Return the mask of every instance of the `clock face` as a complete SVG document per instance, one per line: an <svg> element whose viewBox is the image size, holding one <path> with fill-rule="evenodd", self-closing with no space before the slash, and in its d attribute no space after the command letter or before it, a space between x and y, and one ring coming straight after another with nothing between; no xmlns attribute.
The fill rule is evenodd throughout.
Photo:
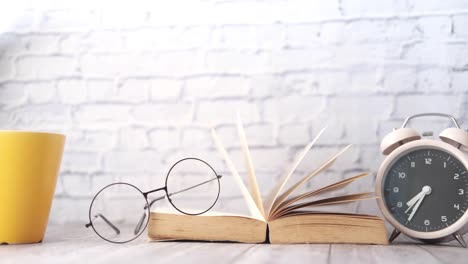
<svg viewBox="0 0 468 264"><path fill-rule="evenodd" d="M414 150L397 157L384 174L382 193L384 202L390 213L400 224L412 230L420 232L434 232L449 227L462 217L468 208L468 175L467 170L457 158L448 152L439 149L429 148Z"/></svg>

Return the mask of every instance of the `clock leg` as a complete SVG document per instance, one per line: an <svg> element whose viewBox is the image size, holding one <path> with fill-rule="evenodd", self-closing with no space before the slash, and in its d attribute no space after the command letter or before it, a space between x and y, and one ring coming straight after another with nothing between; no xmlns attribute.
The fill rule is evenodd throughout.
<svg viewBox="0 0 468 264"><path fill-rule="evenodd" d="M467 245L463 237L459 232L455 232L454 234L453 232L453 235L458 242L465 248L467 247Z"/></svg>
<svg viewBox="0 0 468 264"><path fill-rule="evenodd" d="M389 241L390 243L400 235L401 233L399 230L395 229L394 230L389 238Z"/></svg>

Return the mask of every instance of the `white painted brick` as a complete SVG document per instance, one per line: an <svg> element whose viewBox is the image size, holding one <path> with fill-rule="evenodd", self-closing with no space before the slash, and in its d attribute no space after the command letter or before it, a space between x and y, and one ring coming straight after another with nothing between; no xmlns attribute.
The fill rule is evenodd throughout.
<svg viewBox="0 0 468 264"><path fill-rule="evenodd" d="M319 24L300 24L298 25L290 25L286 27L286 43L288 47L300 47L298 48L305 47L317 47L318 43L321 39L321 32Z"/></svg>
<svg viewBox="0 0 468 264"><path fill-rule="evenodd" d="M134 51L164 51L188 49L199 48L210 44L210 40L211 28L206 26L193 26L189 27L167 27L149 28L137 29L137 30L124 33L124 44L126 49Z"/></svg>
<svg viewBox="0 0 468 264"><path fill-rule="evenodd" d="M75 33L71 34L63 35L59 43L59 48L61 53L68 54L77 54L82 52L86 50L87 48L84 41L84 35L86 34L80 33Z"/></svg>
<svg viewBox="0 0 468 264"><path fill-rule="evenodd" d="M351 75L346 72L335 71L331 72L326 72L318 73L317 80L317 88L320 93L327 94L332 94L341 92L345 91L349 88L351 81Z"/></svg>
<svg viewBox="0 0 468 264"><path fill-rule="evenodd" d="M204 19L211 19L210 22L216 22L220 24L259 24L272 23L278 19L279 10L284 6L276 4L272 5L265 2L249 2L251 3L243 2L223 2L215 5L213 9L208 8L204 9L210 13L202 13L206 18Z"/></svg>
<svg viewBox="0 0 468 264"><path fill-rule="evenodd" d="M352 16L375 15L390 15L399 12L406 11L407 8L406 1L402 0L390 1L386 1L378 2L370 0L346 0L340 2L343 13L346 16Z"/></svg>
<svg viewBox="0 0 468 264"><path fill-rule="evenodd" d="M106 104L102 105L86 105L82 106L77 110L75 114L75 118L85 123L111 123L116 124L127 123L130 119L130 107L123 105L117 105Z"/></svg>
<svg viewBox="0 0 468 264"><path fill-rule="evenodd" d="M83 41L82 45L88 50L94 52L111 52L122 51L124 48L124 43L123 36L119 32L111 31L97 31L99 32L94 32L88 35Z"/></svg>
<svg viewBox="0 0 468 264"><path fill-rule="evenodd" d="M0 84L0 105L3 106L11 107L20 105L26 103L27 97L27 95L24 88L24 85L20 83L8 83L4 84Z"/></svg>
<svg viewBox="0 0 468 264"><path fill-rule="evenodd" d="M95 101L111 101L111 98L115 98L117 95L117 86L113 84L115 83L113 81L105 80L88 80L87 83L87 92L88 100Z"/></svg>
<svg viewBox="0 0 468 264"><path fill-rule="evenodd" d="M252 74L265 72L265 70L269 68L270 62L269 56L264 52L257 52L245 51L241 52L229 51L208 51L206 55L206 70L210 72L218 73L220 72L225 73L240 74Z"/></svg>
<svg viewBox="0 0 468 264"><path fill-rule="evenodd" d="M244 100L218 100L216 101L203 101L199 102L196 112L195 116L197 121L199 121L210 124L223 123L234 123L236 119L236 113L239 112L242 119L244 123L251 123L259 120L259 106L254 103L248 102Z"/></svg>
<svg viewBox="0 0 468 264"><path fill-rule="evenodd" d="M317 88L316 73L293 73L291 74L286 74L283 79L281 85L281 90L279 90L280 94L287 94L292 92L296 92L302 94L312 94L316 93Z"/></svg>
<svg viewBox="0 0 468 264"><path fill-rule="evenodd" d="M391 19L386 22L385 29L385 33L384 37L388 40L394 40L399 41L406 40L419 39L424 37L421 27L417 19L413 18L408 18L406 19Z"/></svg>
<svg viewBox="0 0 468 264"><path fill-rule="evenodd" d="M284 172L290 165L290 161L291 157L290 153L287 149L283 148L251 148L250 150L252 159L255 167L255 172L275 172L279 171ZM239 171L246 172L246 168L243 154L241 149L237 149L230 152L230 156Z"/></svg>
<svg viewBox="0 0 468 264"><path fill-rule="evenodd" d="M86 152L80 151L79 152L73 151L68 151L67 147L66 145L65 153L64 151L61 168L61 171L78 172L94 172L100 170L100 157L98 153L89 151L90 152Z"/></svg>
<svg viewBox="0 0 468 264"><path fill-rule="evenodd" d="M56 88L54 82L33 82L35 83L30 83L26 85L25 86L25 92L27 93L28 99L31 103L43 103L52 102L56 101L56 95L57 97Z"/></svg>
<svg viewBox="0 0 468 264"><path fill-rule="evenodd" d="M416 90L417 79L417 75L415 70L411 68L405 67L397 67L386 70L383 81L382 85L383 91L404 92L409 93L407 92L412 92Z"/></svg>
<svg viewBox="0 0 468 264"><path fill-rule="evenodd" d="M375 132L378 126L378 121L389 117L392 112L393 98L389 96L370 96L368 97L338 97L330 99L329 106L327 107L327 111L330 115L332 120L337 120L334 122L340 122L340 120L352 120L352 122L344 122L345 133L343 138L345 143L362 144L370 144L378 142L377 134Z"/></svg>
<svg viewBox="0 0 468 264"><path fill-rule="evenodd" d="M189 50L187 51L175 51L162 53L158 55L155 59L154 64L151 69L153 73L157 75L170 76L174 76L178 77L183 76L204 73L204 64L205 56L203 52L195 50Z"/></svg>
<svg viewBox="0 0 468 264"><path fill-rule="evenodd" d="M119 97L121 101L134 102L144 102L148 101L149 97L149 89L151 85L151 83L147 80L134 79L130 79L124 81L119 88Z"/></svg>
<svg viewBox="0 0 468 264"><path fill-rule="evenodd" d="M162 150L175 149L179 146L179 131L176 129L168 128L170 129L157 129L149 133L149 137L151 146L158 151Z"/></svg>
<svg viewBox="0 0 468 264"><path fill-rule="evenodd" d="M324 109L325 105L325 99L321 97L308 97L292 95L290 96L286 96L279 98L265 100L264 105L264 120L274 122L288 123L289 122L300 121L313 120Z"/></svg>
<svg viewBox="0 0 468 264"><path fill-rule="evenodd" d="M329 44L335 44L340 43L345 40L346 33L345 29L345 25L347 25L343 22L328 22L321 24L320 31L320 40L322 43Z"/></svg>
<svg viewBox="0 0 468 264"><path fill-rule="evenodd" d="M4 19L1 28L2 32L13 32L24 33L32 31L36 29L36 24L38 19L41 14L37 10L22 8L18 5L15 7L7 9L9 10L3 15Z"/></svg>
<svg viewBox="0 0 468 264"><path fill-rule="evenodd" d="M52 32L82 32L87 31L93 28L98 24L99 18L99 14L97 10L75 9L68 9L63 10L59 10L49 11L43 15L40 22L39 27L41 31Z"/></svg>
<svg viewBox="0 0 468 264"><path fill-rule="evenodd" d="M306 144L310 141L309 129L308 125L304 124L287 124L280 127L278 134L278 139L279 143L285 145L289 146L302 145Z"/></svg>
<svg viewBox="0 0 468 264"><path fill-rule="evenodd" d="M245 130L249 146L255 147L274 146L276 142L275 137L276 139L275 129L273 125L265 123L261 123L263 124L253 124L246 127Z"/></svg>
<svg viewBox="0 0 468 264"><path fill-rule="evenodd" d="M182 149L199 148L204 148L212 143L213 140L211 134L210 130L207 126L206 128L186 128L182 131L181 136L181 141L180 146Z"/></svg>
<svg viewBox="0 0 468 264"><path fill-rule="evenodd" d="M460 72L454 72L452 73L451 86L452 90L459 92L467 91L468 89L468 71L462 71Z"/></svg>
<svg viewBox="0 0 468 264"><path fill-rule="evenodd" d="M457 37L461 37L465 39L468 39L468 27L465 25L468 25L468 15L456 15L458 16L453 16L453 27L454 33Z"/></svg>
<svg viewBox="0 0 468 264"><path fill-rule="evenodd" d="M102 12L102 27L106 29L118 29L135 28L144 25L147 19L148 15L148 11L143 8L134 7L130 8L126 8L125 6L120 6L116 2L116 8L109 9L105 8Z"/></svg>
<svg viewBox="0 0 468 264"><path fill-rule="evenodd" d="M57 53L59 50L59 42L60 38L59 35L29 35L22 38L21 44L24 48L22 53L33 54L48 54Z"/></svg>
<svg viewBox="0 0 468 264"><path fill-rule="evenodd" d="M249 92L249 83L247 78L237 77L229 77L203 77L190 79L186 80L185 85L184 94L187 96L197 98L221 98L238 97L247 96Z"/></svg>
<svg viewBox="0 0 468 264"><path fill-rule="evenodd" d="M278 49L283 47L285 43L284 39L285 39L284 27L280 24L273 24L269 25L226 25L221 28L222 47L230 49Z"/></svg>
<svg viewBox="0 0 468 264"><path fill-rule="evenodd" d="M416 113L431 112L436 112L445 113L453 115L458 115L460 110L458 106L458 103L461 98L451 95L404 95L397 97L395 108L396 110L394 114L396 116L401 116L405 117Z"/></svg>
<svg viewBox="0 0 468 264"><path fill-rule="evenodd" d="M161 154L157 152L147 150L143 151L139 150L133 150L131 151L114 151L104 154L104 167L106 171L120 173L130 173L151 172L160 170L163 165Z"/></svg>
<svg viewBox="0 0 468 264"><path fill-rule="evenodd" d="M74 151L102 151L112 149L116 145L117 139L117 133L113 131L100 130L84 131L79 131L75 129L75 130L67 133L67 148Z"/></svg>
<svg viewBox="0 0 468 264"><path fill-rule="evenodd" d="M24 79L51 79L65 77L72 77L77 74L76 69L76 63L74 57L58 56L30 56L26 57L18 58L17 65L17 70L16 74L17 78Z"/></svg>
<svg viewBox="0 0 468 264"><path fill-rule="evenodd" d="M256 97L263 98L271 96L271 91L274 91L282 88L281 83L281 78L279 77L268 75L255 75L250 78L250 84L249 82L251 96Z"/></svg>
<svg viewBox="0 0 468 264"><path fill-rule="evenodd" d="M402 50L402 57L406 62L416 64L432 65L436 65L458 67L462 67L468 63L468 47L464 44L457 42L446 44L439 42L418 42L404 46ZM434 52L434 50L439 50L439 52Z"/></svg>
<svg viewBox="0 0 468 264"><path fill-rule="evenodd" d="M384 35L386 31L387 27L386 21L382 20L357 20L346 24L345 28L345 32L347 32L346 36L346 41L357 42L361 42L373 40L374 41L383 39ZM369 34L370 31L373 34Z"/></svg>
<svg viewBox="0 0 468 264"><path fill-rule="evenodd" d="M166 103L144 104L135 107L132 111L132 115L138 122L149 123L153 125L158 123L167 124L165 125L173 124L188 123L191 119L193 110L192 109L192 104L187 102L178 102L176 103Z"/></svg>
<svg viewBox="0 0 468 264"><path fill-rule="evenodd" d="M376 70L373 70L369 71L362 71L356 72L351 74L351 86L350 84L351 91L358 93L362 92L367 93L371 93L377 90L378 90L379 83L382 78L381 74L377 71Z"/></svg>
<svg viewBox="0 0 468 264"><path fill-rule="evenodd" d="M47 130L48 126L55 125L56 129L57 127L63 128L71 123L71 110L69 106L58 104L42 104L38 105L30 105L19 108L14 110L14 114L18 122L24 129L39 130Z"/></svg>
<svg viewBox="0 0 468 264"><path fill-rule="evenodd" d="M379 42L363 42L361 43L352 43L334 47L330 47L330 52L335 55L328 61L326 61L330 67L336 67L340 64L339 70L346 69L355 71L364 70L375 69L379 70L384 67L387 62L400 60L398 52L401 48L401 44L398 42L389 42L385 43Z"/></svg>
<svg viewBox="0 0 468 264"><path fill-rule="evenodd" d="M321 20L332 17L339 17L340 15L339 1L325 1L315 0L311 1L307 0L301 0L288 4L284 4L284 6L278 6L279 10L281 10L281 14L286 22L305 22Z"/></svg>
<svg viewBox="0 0 468 264"><path fill-rule="evenodd" d="M311 69L316 68L319 64L327 61L335 55L327 48L321 48L319 49L287 49L273 53L271 57L271 67L276 71L282 72L286 71Z"/></svg>
<svg viewBox="0 0 468 264"><path fill-rule="evenodd" d="M90 179L89 176L72 173L68 175L61 175L60 180L63 186L63 190L66 195L73 197L82 197L91 198L96 194L92 192Z"/></svg>
<svg viewBox="0 0 468 264"><path fill-rule="evenodd" d="M75 80L61 80L57 82L57 90L59 98L62 103L71 104L76 104L85 103L87 95L86 83L82 80Z"/></svg>
<svg viewBox="0 0 468 264"><path fill-rule="evenodd" d="M12 56L13 55L17 55L23 52L25 50L24 49L23 45L19 45L21 44L21 37L15 34L6 33L2 33L0 36L0 42L3 48L0 51L0 62L2 57ZM2 64L3 66L3 62L2 60Z"/></svg>
<svg viewBox="0 0 468 264"><path fill-rule="evenodd" d="M418 22L419 26L423 32L424 37L427 38L436 38L443 39L449 37L451 33L452 27L452 22L450 17L421 17Z"/></svg>
<svg viewBox="0 0 468 264"><path fill-rule="evenodd" d="M249 147L270 147L275 146L276 140L275 128L271 124L263 123L258 124L244 125L244 129ZM240 139L236 125L223 125L216 128L217 133L219 134L222 139L224 145L228 148L232 147L235 148L241 148Z"/></svg>
<svg viewBox="0 0 468 264"><path fill-rule="evenodd" d="M418 73L418 89L422 91L448 91L450 86L450 80L449 71L446 69L428 69Z"/></svg>
<svg viewBox="0 0 468 264"><path fill-rule="evenodd" d="M111 78L117 76L145 76L154 74L155 59L153 54L120 54L113 54L115 55L104 54L86 55L81 58L81 70L84 75L88 77L92 77Z"/></svg>
<svg viewBox="0 0 468 264"><path fill-rule="evenodd" d="M9 57L0 57L0 81L8 80L8 79L12 78L14 73L14 69L13 58Z"/></svg>
<svg viewBox="0 0 468 264"><path fill-rule="evenodd" d="M437 12L457 10L462 9L466 9L466 2L462 0L448 0L444 1L430 0L409 0L408 3L409 11L416 12L429 12L433 11Z"/></svg>
<svg viewBox="0 0 468 264"><path fill-rule="evenodd" d="M119 133L119 143L118 145L120 149L131 149L129 150L138 149L143 149L149 146L148 136L146 131L144 129L140 128L127 127L122 129L121 129Z"/></svg>
<svg viewBox="0 0 468 264"><path fill-rule="evenodd" d="M171 100L176 99L180 96L183 82L179 80L160 79L156 79L151 81L150 88L150 98L152 101L156 101Z"/></svg>

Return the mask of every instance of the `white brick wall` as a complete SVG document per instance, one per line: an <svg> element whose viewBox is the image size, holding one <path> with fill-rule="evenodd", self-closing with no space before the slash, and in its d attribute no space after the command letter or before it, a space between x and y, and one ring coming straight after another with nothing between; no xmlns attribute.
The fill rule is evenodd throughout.
<svg viewBox="0 0 468 264"><path fill-rule="evenodd" d="M163 184L165 172L174 161L185 156L196 156L208 159L221 173L228 174L210 136L209 127L215 124L241 172L245 172L236 133L234 112L241 111L261 184L270 187L297 151L325 125L330 127L301 168L304 172L346 143L355 143L354 148L327 173L327 179L317 180L310 185L323 184L363 170L375 173L383 157L378 154L378 145L381 138L408 115L425 111L439 111L456 115L467 127L468 118L468 1L387 0L378 2L369 0L295 1L123 1L117 4L112 1L32 1L28 7L17 6L3 7L11 21L0 16L0 129L26 129L65 132L68 138L50 222L85 222L92 194L106 184L119 180L132 182L146 189ZM232 185L224 184L222 190L226 208L238 201L239 193ZM358 191L372 190L373 178L349 187ZM349 208L367 213L375 213L377 209L373 203ZM448 124L438 121L436 130Z"/></svg>

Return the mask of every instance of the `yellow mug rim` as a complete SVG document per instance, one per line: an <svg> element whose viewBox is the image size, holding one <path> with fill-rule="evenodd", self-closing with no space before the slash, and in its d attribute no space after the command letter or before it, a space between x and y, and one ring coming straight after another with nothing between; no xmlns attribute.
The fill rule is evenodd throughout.
<svg viewBox="0 0 468 264"><path fill-rule="evenodd" d="M0 130L0 134L17 133L30 134L47 135L52 135L65 137L65 135L63 134L52 132L37 131L19 130Z"/></svg>

